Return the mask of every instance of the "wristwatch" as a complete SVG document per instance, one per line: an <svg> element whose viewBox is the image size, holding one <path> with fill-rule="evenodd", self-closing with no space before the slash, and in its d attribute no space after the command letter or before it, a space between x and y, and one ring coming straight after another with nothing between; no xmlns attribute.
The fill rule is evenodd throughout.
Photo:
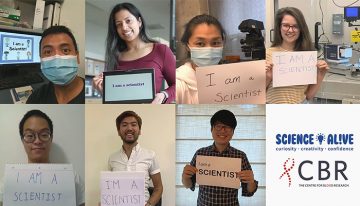
<svg viewBox="0 0 360 206"><path fill-rule="evenodd" d="M149 202L147 202L146 206L151 206L153 205Z"/></svg>
<svg viewBox="0 0 360 206"><path fill-rule="evenodd" d="M163 99L161 104L164 104L167 100L169 96L167 92L165 91L161 91L161 93L163 93L165 97L163 98L165 99ZM151 203L150 206L152 206Z"/></svg>

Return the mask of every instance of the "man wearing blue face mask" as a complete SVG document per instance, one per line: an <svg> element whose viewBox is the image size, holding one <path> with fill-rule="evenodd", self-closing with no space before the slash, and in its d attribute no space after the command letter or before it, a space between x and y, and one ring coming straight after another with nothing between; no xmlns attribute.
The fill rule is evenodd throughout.
<svg viewBox="0 0 360 206"><path fill-rule="evenodd" d="M187 62L176 70L176 102L182 104L198 104L198 94L195 70L200 67L206 66L217 65L222 60L223 47L225 36L225 32L219 21L215 17L204 14L193 17L187 24L183 35L180 41L187 47L191 60Z"/></svg>
<svg viewBox="0 0 360 206"><path fill-rule="evenodd" d="M64 26L53 26L44 31L40 43L41 69L42 73L49 81L49 83L42 86L34 91L27 101L27 104L85 104L84 79L78 76L77 76L79 60L79 54L76 41L70 30Z"/></svg>

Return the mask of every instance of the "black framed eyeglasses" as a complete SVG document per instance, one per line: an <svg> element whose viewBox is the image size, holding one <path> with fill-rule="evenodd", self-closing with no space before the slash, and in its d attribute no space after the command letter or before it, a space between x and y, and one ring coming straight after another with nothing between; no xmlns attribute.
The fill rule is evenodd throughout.
<svg viewBox="0 0 360 206"><path fill-rule="evenodd" d="M290 29L291 27L292 29L292 30L296 32L300 30L299 29L298 25L292 25L283 23L282 22L281 27L284 31L289 31Z"/></svg>
<svg viewBox="0 0 360 206"><path fill-rule="evenodd" d="M51 138L51 133L48 131L34 132L33 130L32 132L28 131L23 134L23 140L27 143L33 143L36 139L37 136L42 142L48 142Z"/></svg>

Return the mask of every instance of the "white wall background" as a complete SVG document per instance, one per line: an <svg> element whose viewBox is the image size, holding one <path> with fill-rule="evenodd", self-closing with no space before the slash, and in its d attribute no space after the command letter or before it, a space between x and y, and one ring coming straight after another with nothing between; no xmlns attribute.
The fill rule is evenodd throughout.
<svg viewBox="0 0 360 206"><path fill-rule="evenodd" d="M264 24L265 28L265 47L267 48L271 46L270 37L270 30L273 29L274 21L274 0L266 0L265 7L266 5L266 23Z"/></svg>
<svg viewBox="0 0 360 206"><path fill-rule="evenodd" d="M86 49L85 53L86 57L88 57L100 60L104 60L105 56L105 45L108 28L108 19L112 9L115 5L121 3L125 2L129 2L135 5L139 9L141 13L144 17L147 26L146 30L151 38L159 37L169 42L170 40L170 0L130 0L126 1L122 0L86 0ZM156 29L155 26L160 26L163 28Z"/></svg>
<svg viewBox="0 0 360 206"><path fill-rule="evenodd" d="M89 57L100 60L105 60L105 45L107 33L107 24L108 16L110 12L106 12L103 10L94 6L94 5L86 2L86 13L85 11L86 19L86 28L85 26L87 36L86 37L86 49L85 53L86 57Z"/></svg>
<svg viewBox="0 0 360 206"><path fill-rule="evenodd" d="M0 143L0 179L4 174L5 163L27 163L27 157L22 144L19 133L19 124L25 113L33 109L38 109L47 114L53 122L53 141L50 156L50 161L53 163L69 163L73 164L74 170L84 179L85 172L84 161L84 105L0 105Z"/></svg>
<svg viewBox="0 0 360 206"><path fill-rule="evenodd" d="M118 115L127 110L134 110L142 119L143 123L140 136L138 141L141 146L155 152L160 165L162 181L164 188L162 198L162 205L167 206L174 205L175 195L175 109L175 105L86 105L86 111L85 115L86 123L85 127L86 131L86 161L85 165L86 169L86 206L96 206L100 200L100 190L99 183L100 171L104 171L108 170L108 159L111 154L121 149L122 143L121 138L118 136L115 121Z"/></svg>
<svg viewBox="0 0 360 206"><path fill-rule="evenodd" d="M60 17L60 24L69 27L73 33L77 42L80 55L79 75L82 77L85 77L85 59L84 61L85 55L85 4L85 0L65 0L63 4L62 5Z"/></svg>

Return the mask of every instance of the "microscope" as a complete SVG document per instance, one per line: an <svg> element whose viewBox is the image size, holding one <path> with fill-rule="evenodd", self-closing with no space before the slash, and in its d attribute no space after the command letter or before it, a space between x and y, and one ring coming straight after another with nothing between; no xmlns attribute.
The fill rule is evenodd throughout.
<svg viewBox="0 0 360 206"><path fill-rule="evenodd" d="M263 22L252 19L249 19L242 21L238 27L239 30L244 33L246 32L249 34L246 34L246 38L240 40L240 44L245 46L241 46L242 50L245 54L245 57L251 57L252 60L258 60L265 59L265 51L266 51L264 42L264 38L262 35L262 30L264 30L264 27Z"/></svg>

